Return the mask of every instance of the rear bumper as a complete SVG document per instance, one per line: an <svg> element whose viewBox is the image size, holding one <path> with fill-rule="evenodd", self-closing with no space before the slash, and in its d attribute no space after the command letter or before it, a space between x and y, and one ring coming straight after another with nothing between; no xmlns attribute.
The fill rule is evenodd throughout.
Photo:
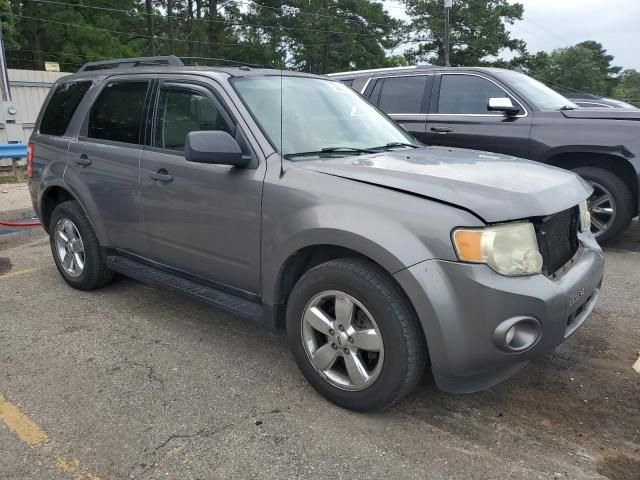
<svg viewBox="0 0 640 480"><path fill-rule="evenodd" d="M417 312L426 335L434 378L441 389L452 392L471 392L489 388L514 374L529 361L553 350L581 326L595 305L603 277L604 260L602 251L590 234L581 239L581 251L562 275L554 279L541 275L526 277L508 277L500 275L483 265L474 265L438 260L429 260L397 273L395 277L407 293ZM509 319L523 316L532 318L538 322L539 328L538 336L531 346L518 352L506 351L496 344L494 333L499 325Z"/></svg>

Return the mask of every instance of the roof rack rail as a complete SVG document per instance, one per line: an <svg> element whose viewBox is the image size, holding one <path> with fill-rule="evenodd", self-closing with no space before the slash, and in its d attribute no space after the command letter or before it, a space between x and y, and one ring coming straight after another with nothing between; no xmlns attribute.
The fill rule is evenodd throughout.
<svg viewBox="0 0 640 480"><path fill-rule="evenodd" d="M84 63L77 72L100 70L115 68L130 68L148 66L160 66L164 65L179 66L184 66L184 63L176 56L171 55L167 56L142 57L118 59Z"/></svg>
<svg viewBox="0 0 640 480"><path fill-rule="evenodd" d="M191 56L189 57L181 57L181 59L186 60L193 60L197 63L198 60L201 60L220 63L221 66L227 65L232 66L242 66L254 68L260 68L271 69L275 68L271 65L249 63L235 60L231 60L223 58L213 57L205 57Z"/></svg>

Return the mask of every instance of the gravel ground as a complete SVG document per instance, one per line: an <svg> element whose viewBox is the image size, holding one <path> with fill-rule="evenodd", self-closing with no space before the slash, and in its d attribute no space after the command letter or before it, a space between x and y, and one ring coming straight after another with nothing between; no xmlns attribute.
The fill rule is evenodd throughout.
<svg viewBox="0 0 640 480"><path fill-rule="evenodd" d="M66 286L55 269L43 231L37 230L19 245L0 247L0 418L0 479L110 479L317 478L550 479L585 479L640 480L640 376L630 369L640 350L640 226L636 223L625 237L608 248L605 284L599 303L587 324L555 352L537 361L510 380L484 393L452 396L438 391L427 374L416 392L393 410L373 415L354 414L327 403L304 381L287 349L285 337L196 302L120 277L112 285L95 292L78 292ZM19 427L7 428L11 419L4 399L24 414L23 420L46 434L47 442L32 446L21 440Z"/></svg>

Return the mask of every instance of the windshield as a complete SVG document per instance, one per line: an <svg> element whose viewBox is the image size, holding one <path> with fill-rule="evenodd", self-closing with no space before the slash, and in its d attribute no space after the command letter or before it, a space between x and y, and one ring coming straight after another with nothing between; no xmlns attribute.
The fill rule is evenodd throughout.
<svg viewBox="0 0 640 480"><path fill-rule="evenodd" d="M511 87L529 100L542 110L557 110L565 107L574 108L578 108L578 106L565 97L548 87L543 83L524 74L514 71L506 71L501 73L505 80Z"/></svg>
<svg viewBox="0 0 640 480"><path fill-rule="evenodd" d="M383 148L414 148L418 145L412 137L350 88L338 82L307 77L275 76L245 77L233 80L234 87L266 135L277 150L291 160L301 160L316 157L371 153Z"/></svg>

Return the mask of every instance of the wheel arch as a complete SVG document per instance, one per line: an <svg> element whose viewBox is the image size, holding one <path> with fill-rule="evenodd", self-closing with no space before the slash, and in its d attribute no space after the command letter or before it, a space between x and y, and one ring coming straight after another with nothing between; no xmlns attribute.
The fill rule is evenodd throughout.
<svg viewBox="0 0 640 480"><path fill-rule="evenodd" d="M639 196L638 173L631 162L628 159L616 154L597 151L560 151L552 154L545 161L547 164L561 168L570 170L580 167L597 167L608 171L616 175L623 180L631 192L636 211L640 200Z"/></svg>
<svg viewBox="0 0 640 480"><path fill-rule="evenodd" d="M305 246L292 253L282 264L273 283L273 302L276 307L275 327L285 329L285 309L289 294L298 280L308 271L316 266L331 260L346 258L355 258L371 264L380 271L384 273L404 299L411 310L418 325L421 333L426 341L426 333L420 320L415 307L409 296L394 276L392 272L379 261L367 255L348 247L324 243Z"/></svg>
<svg viewBox="0 0 640 480"><path fill-rule="evenodd" d="M65 201L74 201L78 203L82 209L97 237L102 245L106 245L106 233L98 229L94 221L88 213L87 208L75 193L65 185L54 184L47 187L43 192L40 201L40 217L44 230L49 234L49 225L52 214L57 205Z"/></svg>

